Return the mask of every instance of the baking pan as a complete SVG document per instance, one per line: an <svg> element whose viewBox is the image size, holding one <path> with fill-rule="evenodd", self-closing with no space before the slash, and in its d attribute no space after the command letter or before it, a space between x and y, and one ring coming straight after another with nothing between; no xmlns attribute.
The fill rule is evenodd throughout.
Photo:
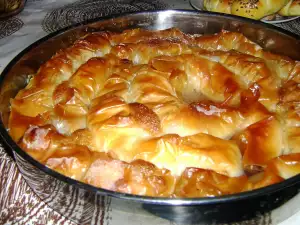
<svg viewBox="0 0 300 225"><path fill-rule="evenodd" d="M286 55L296 60L300 60L300 40L298 36L273 26L261 22L233 16L206 12L198 12L186 10L168 10L164 11L150 11L126 14L96 19L72 26L53 33L41 39L28 47L12 60L4 70L0 78L0 110L1 114L0 131L6 150L11 152L25 180L40 198L49 206L61 214L79 224L88 224L95 220L94 208L103 206L104 197L113 199L119 210L135 212L141 214L153 214L179 223L190 224L234 222L254 218L280 206L297 194L300 186L300 174L280 183L256 190L237 194L210 198L186 198L178 199L138 196L110 191L88 185L64 176L42 165L26 153L12 140L7 131L7 127L10 105L9 100L14 97L21 88L25 87L28 76L35 74L41 64L46 61L58 50L70 46L74 41L88 33L105 30L120 32L124 30L138 27L155 30L176 27L184 32L194 34L213 34L224 29L242 33L251 40L259 44L265 49L272 52Z"/></svg>

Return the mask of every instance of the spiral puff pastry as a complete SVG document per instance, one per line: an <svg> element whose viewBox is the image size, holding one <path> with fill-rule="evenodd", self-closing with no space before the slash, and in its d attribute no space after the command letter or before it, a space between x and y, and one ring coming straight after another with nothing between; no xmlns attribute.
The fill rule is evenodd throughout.
<svg viewBox="0 0 300 225"><path fill-rule="evenodd" d="M300 75L300 63L283 56L273 54L265 51L259 46L238 33L223 31L211 36L188 35L174 28L169 30L153 31L138 29L128 30L121 33L102 32L89 34L74 43L71 47L61 50L43 64L24 89L20 91L11 102L11 112L9 120L9 132L13 139L30 155L48 167L74 179L99 187L111 190L140 195L178 197L198 197L213 196L241 192L267 186L300 173L299 89Z"/></svg>

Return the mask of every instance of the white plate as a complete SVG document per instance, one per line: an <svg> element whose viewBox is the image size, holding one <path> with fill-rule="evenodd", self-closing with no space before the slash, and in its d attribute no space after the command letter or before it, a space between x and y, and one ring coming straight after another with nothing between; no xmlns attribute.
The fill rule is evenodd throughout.
<svg viewBox="0 0 300 225"><path fill-rule="evenodd" d="M261 19L261 21L264 21L262 22L273 24L287 22L293 20L294 20L300 17L300 16L287 16L283 17L285 16L276 15L274 20L269 20Z"/></svg>
<svg viewBox="0 0 300 225"><path fill-rule="evenodd" d="M300 17L300 16L295 16L285 17L278 15L276 15L274 20L270 20L262 19L260 20L266 23L274 24L278 23L287 22L293 20L294 20ZM203 0L190 0L190 4L196 9L202 11L207 11L204 9L204 5Z"/></svg>

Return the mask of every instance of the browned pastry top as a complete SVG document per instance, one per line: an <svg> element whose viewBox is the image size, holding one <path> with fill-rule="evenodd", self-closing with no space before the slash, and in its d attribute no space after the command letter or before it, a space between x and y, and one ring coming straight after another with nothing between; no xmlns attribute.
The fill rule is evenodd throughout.
<svg viewBox="0 0 300 225"><path fill-rule="evenodd" d="M240 192L255 189L276 183L300 173L299 87L300 77L300 63L283 56L273 54L265 51L259 46L238 33L223 31L212 36L187 35L176 29L157 31L134 29L119 33L103 32L90 34L75 42L73 46L59 51L51 59L44 63L30 81L25 89L21 90L11 102L11 112L9 122L9 133L23 150L45 165L67 176L98 187L132 194L175 197L193 197L214 196Z"/></svg>
<svg viewBox="0 0 300 225"><path fill-rule="evenodd" d="M269 20L273 20L276 14L283 16L295 16L300 15L300 0L203 0L203 8L209 11L230 14L249 18L258 20L263 18Z"/></svg>

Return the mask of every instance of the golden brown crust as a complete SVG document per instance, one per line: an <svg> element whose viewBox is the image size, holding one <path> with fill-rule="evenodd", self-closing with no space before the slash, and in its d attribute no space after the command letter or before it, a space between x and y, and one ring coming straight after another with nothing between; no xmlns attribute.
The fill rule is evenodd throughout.
<svg viewBox="0 0 300 225"><path fill-rule="evenodd" d="M296 175L300 173L300 154L298 153L293 153L295 154L283 155L272 160L270 162L268 166L269 168L273 169L274 173L284 179L287 179Z"/></svg>
<svg viewBox="0 0 300 225"><path fill-rule="evenodd" d="M286 148L283 141L283 134L282 127L279 121L273 116L271 116L249 126L244 130L240 133L236 135L235 139L238 141L240 149L243 153L243 165L246 171L251 173L254 167L265 167L268 161L282 154L282 149Z"/></svg>
<svg viewBox="0 0 300 225"><path fill-rule="evenodd" d="M286 57L266 52L259 46L238 33L225 31L210 36L188 35L176 29L153 31L134 29L118 34L106 32L90 34L77 41L73 46L59 52L43 65L29 83L11 102L11 112L9 120L9 131L14 140L29 154L45 165L65 175L98 187L134 194L154 196L187 197L217 196L255 189L281 181L300 172L298 167L289 164L290 160L300 161L296 156L300 151L299 86L300 64Z"/></svg>
<svg viewBox="0 0 300 225"><path fill-rule="evenodd" d="M175 189L174 193L175 197L211 197L241 192L246 184L248 179L246 175L241 176L232 178L227 176L221 175L212 171L195 168L187 168L182 174L177 183Z"/></svg>
<svg viewBox="0 0 300 225"><path fill-rule="evenodd" d="M278 11L279 15L286 16L299 16L300 14L300 0L289 0L289 1L279 12Z"/></svg>
<svg viewBox="0 0 300 225"><path fill-rule="evenodd" d="M234 16L235 15L246 17L253 19L260 19L266 16L273 14L277 12L288 3L289 0L235 0L232 5L231 12Z"/></svg>
<svg viewBox="0 0 300 225"><path fill-rule="evenodd" d="M231 12L231 7L234 0L204 0L204 8L209 11L223 13L230 14Z"/></svg>
<svg viewBox="0 0 300 225"><path fill-rule="evenodd" d="M299 2L298 0L294 1L290 0L204 0L204 8L209 11L224 13L236 15L246 17L253 19L260 19L264 17L271 16L276 13L278 13L283 16L299 15L299 12L296 11L299 10L299 5L298 7Z"/></svg>

